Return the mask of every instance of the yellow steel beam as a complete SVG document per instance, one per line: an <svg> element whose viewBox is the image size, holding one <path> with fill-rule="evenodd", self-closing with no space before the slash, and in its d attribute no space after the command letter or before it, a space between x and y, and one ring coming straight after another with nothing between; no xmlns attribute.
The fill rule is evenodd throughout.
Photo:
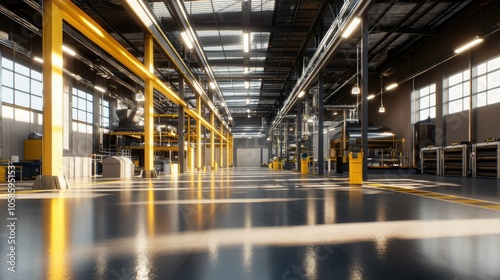
<svg viewBox="0 0 500 280"><path fill-rule="evenodd" d="M231 166L232 164L232 137L228 137L228 141L226 142L227 146L226 148L227 150L226 149L227 154L228 166Z"/></svg>
<svg viewBox="0 0 500 280"><path fill-rule="evenodd" d="M45 0L43 7L43 27L42 34L43 38L42 42L43 46L43 110L44 115L43 124L43 142L42 156L43 160L42 171L42 176L63 176L63 107L63 55L62 51L63 33L63 13L53 0Z"/></svg>
<svg viewBox="0 0 500 280"><path fill-rule="evenodd" d="M78 30L84 35L98 45L125 66L145 81L149 79L154 85L156 89L174 103L184 107L189 115L198 121L198 120L207 128L211 131L219 132L213 127L199 113L187 107L186 102L181 99L174 91L159 79L144 65L130 53L108 33L91 18L70 1L58 0L53 0L52 3L59 7L62 12L63 19Z"/></svg>
<svg viewBox="0 0 500 280"><path fill-rule="evenodd" d="M200 120L203 126L211 131L214 131L216 134L225 139L226 138L222 135L221 135L219 131L214 127L206 120L201 116L201 110L199 114L195 111L189 108L185 108L185 113L195 119L196 121Z"/></svg>
<svg viewBox="0 0 500 280"><path fill-rule="evenodd" d="M214 136L216 131L215 130L211 130L210 133L210 164L211 168L215 168L215 138ZM211 127L215 128L215 116L213 112L211 112L210 115L210 121Z"/></svg>
<svg viewBox="0 0 500 280"><path fill-rule="evenodd" d="M145 80L144 95L145 98L144 103L144 139L145 143L144 156L144 168L146 171L150 171L154 170L154 153L153 149L154 143L154 121L153 117L154 111L154 105L153 101L154 97L153 90L153 84L152 80L147 76ZM149 72L153 74L154 68L154 57L153 59L154 49L153 40L151 35L145 35L144 42L144 66L147 68Z"/></svg>
<svg viewBox="0 0 500 280"><path fill-rule="evenodd" d="M84 35L102 48L121 63L138 75L144 80L149 79L154 83L156 89L164 95L170 100L176 104L186 107L186 103L182 100L179 97L172 89L168 87L160 80L144 65L134 56L129 52L108 33L91 18L70 1L60 0L52 0L56 5L60 7L63 12L63 19L78 30Z"/></svg>
<svg viewBox="0 0 500 280"><path fill-rule="evenodd" d="M178 118L178 114L154 114L153 117L156 118L162 117L169 118Z"/></svg>
<svg viewBox="0 0 500 280"><path fill-rule="evenodd" d="M202 158L201 139L201 135L202 119L204 118L200 118L196 119L195 117L196 123L196 157L197 167L198 169L202 169ZM197 114L201 116L201 97L197 96L196 99L196 108Z"/></svg>
<svg viewBox="0 0 500 280"><path fill-rule="evenodd" d="M234 153L233 155L234 150L234 146L233 145L234 141L234 137L231 135L230 134L228 143L229 149L229 155L230 153L229 159L230 165L228 166L233 166L234 164L233 159Z"/></svg>
<svg viewBox="0 0 500 280"><path fill-rule="evenodd" d="M219 153L220 166L223 167L224 165L224 153L223 155L224 147L223 143L224 139L222 138L220 138L220 142ZM224 128L221 124L220 129L220 134L223 135L224 133ZM226 163L227 165L227 160Z"/></svg>

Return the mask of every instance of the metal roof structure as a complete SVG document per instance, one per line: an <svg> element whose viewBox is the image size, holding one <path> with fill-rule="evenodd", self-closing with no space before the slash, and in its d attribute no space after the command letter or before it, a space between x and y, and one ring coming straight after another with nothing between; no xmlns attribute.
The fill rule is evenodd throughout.
<svg viewBox="0 0 500 280"><path fill-rule="evenodd" d="M339 21L338 16L345 4L364 1L320 0L201 0L184 1L178 0L72 0L78 7L98 23L132 54L142 60L144 47L144 28L138 23L140 19L125 7L132 2L140 2L152 11L168 41L203 87L208 90L212 74L221 96L213 96L215 108L231 123L233 134L262 136L268 133L269 125L277 115L315 53L327 30ZM486 5L485 1L421 0L379 0L366 2L368 6L365 12L369 28L369 75L374 79L382 75L392 75L395 66L417 49L432 43L434 38L441 35L462 18L467 16ZM351 105L357 101L349 94L355 81L357 65L357 49L361 40L359 32L355 32L350 38L343 40L321 72L324 78L324 99L326 105ZM67 27L64 43L75 45L82 57L109 74L108 87L116 89L116 94L128 98L141 82L112 62L113 58L107 57L100 51L99 47L79 36L78 30ZM42 0L0 0L0 12L32 28L33 32L41 28L40 12ZM174 89L178 88L178 73L173 62L156 48L155 57L155 71L157 76ZM201 53L188 48L181 37L187 26L192 27L194 39L198 40ZM156 94L155 106L157 113L172 113L176 108ZM194 98L193 89L185 89L188 102ZM248 34L248 51L245 51L244 35Z"/></svg>

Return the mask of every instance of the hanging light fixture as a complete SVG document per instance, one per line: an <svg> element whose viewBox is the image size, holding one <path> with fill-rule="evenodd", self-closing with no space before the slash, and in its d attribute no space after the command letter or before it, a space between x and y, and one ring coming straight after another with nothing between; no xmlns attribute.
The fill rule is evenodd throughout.
<svg viewBox="0 0 500 280"><path fill-rule="evenodd" d="M357 52L356 69L356 83L352 89L351 93L354 95L358 95L360 94L359 81L359 47L357 47Z"/></svg>
<svg viewBox="0 0 500 280"><path fill-rule="evenodd" d="M384 90L383 85L383 76L381 76L381 104L379 108L379 113L384 113L385 111L385 107L383 105L383 94Z"/></svg>
<svg viewBox="0 0 500 280"><path fill-rule="evenodd" d="M141 91L140 90L136 93L135 97L135 100L138 102L146 100L145 99L145 98Z"/></svg>

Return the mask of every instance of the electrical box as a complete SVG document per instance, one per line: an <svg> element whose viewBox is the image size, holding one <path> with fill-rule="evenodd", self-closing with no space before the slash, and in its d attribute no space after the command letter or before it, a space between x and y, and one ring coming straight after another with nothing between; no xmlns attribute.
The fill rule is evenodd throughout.
<svg viewBox="0 0 500 280"><path fill-rule="evenodd" d="M31 140L27 139L25 140L24 141L24 160L28 161L31 160L41 160L42 156L42 140Z"/></svg>

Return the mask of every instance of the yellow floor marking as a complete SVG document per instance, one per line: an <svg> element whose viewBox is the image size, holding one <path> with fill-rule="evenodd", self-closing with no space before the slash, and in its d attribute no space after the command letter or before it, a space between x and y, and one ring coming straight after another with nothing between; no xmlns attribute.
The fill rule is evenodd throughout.
<svg viewBox="0 0 500 280"><path fill-rule="evenodd" d="M397 192L420 196L450 202L465 205L488 209L493 210L500 210L500 204L488 201L486 201L451 195L427 191L422 190L410 189L394 186L381 184L366 184L369 186L389 190Z"/></svg>

